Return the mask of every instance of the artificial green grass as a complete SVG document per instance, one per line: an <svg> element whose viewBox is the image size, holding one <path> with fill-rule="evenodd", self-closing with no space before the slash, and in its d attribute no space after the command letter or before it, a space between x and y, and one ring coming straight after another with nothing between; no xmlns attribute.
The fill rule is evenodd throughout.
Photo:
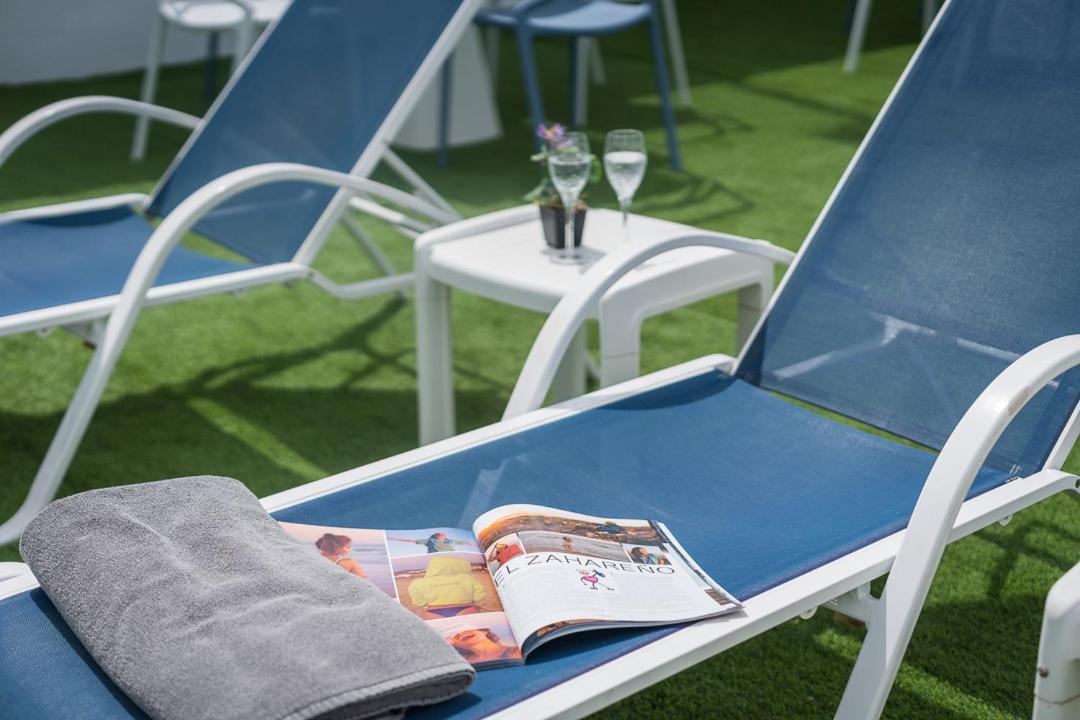
<svg viewBox="0 0 1080 720"><path fill-rule="evenodd" d="M232 474L263 496L415 446L415 358L411 307L390 297L343 303L303 284L150 309L142 317L60 492L198 473ZM845 39L842 0L818 3L682 0L679 4L696 105L678 112L686 173L675 174L665 164L663 137L644 37L635 32L603 42L609 85L592 90L589 126L598 147L607 128L636 126L647 131L652 163L634 209L644 213L798 246L915 46L918 2L877 3L861 71L852 77L839 72ZM1051 584L1080 556L1075 504L1059 496L949 548L885 713L889 718L1004 718L1028 716L1042 603ZM813 620L791 622L603 711L607 717L831 718L862 634L821 612ZM133 122L113 115L74 119L50 129L26 146L0 171L0 210L150 188L183 140L184 132L155 125L147 160L135 165L126 160ZM75 337L57 332L44 340L31 335L0 339L0 515L17 508L89 356ZM512 44L504 42L499 99L507 135L503 140L453 151L449 168L436 168L429 155L408 155L410 162L467 216L515 204L534 182L528 127ZM458 294L454 306L459 428L496 422L542 318L533 314ZM731 298L718 297L645 325L643 369L657 369L710 352L734 350L734 308ZM0 128L49 101L85 94L137 95L138 74L0 89ZM158 102L200 114L204 109L201 67L166 69ZM341 280L372 274L370 265L342 233L334 233L319 267ZM555 120L565 113L566 48L547 44L540 49L549 113ZM409 245L383 232L379 240L402 268L411 264ZM598 186L589 195L593 205L612 205L610 190ZM0 559L16 559L16 549L0 547Z"/></svg>

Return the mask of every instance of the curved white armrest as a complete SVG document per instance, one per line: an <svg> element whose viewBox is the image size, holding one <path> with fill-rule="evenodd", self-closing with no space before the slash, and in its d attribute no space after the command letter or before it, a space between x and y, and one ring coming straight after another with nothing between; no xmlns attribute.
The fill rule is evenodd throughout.
<svg viewBox="0 0 1080 720"><path fill-rule="evenodd" d="M924 485L894 562L880 602L875 605L869 624L870 631L865 639L836 716L840 718L875 718L880 715L961 505L990 451L1013 419L1047 383L1080 363L1080 335L1070 335L1047 342L1017 359L984 390L964 415L944 445Z"/></svg>
<svg viewBox="0 0 1080 720"><path fill-rule="evenodd" d="M657 241L636 241L620 247L600 259L583 275L579 284L562 298L543 326L534 343L503 415L505 420L541 407L557 368L573 337L595 303L622 277L648 259L674 249L691 246L709 246L763 257L788 266L794 258L794 253L761 240L754 240L722 233L701 232Z"/></svg>
<svg viewBox="0 0 1080 720"><path fill-rule="evenodd" d="M0 135L0 167L19 146L42 129L62 120L78 115L90 113L109 112L139 115L193 129L199 124L200 118L186 113L155 105L129 99L107 96L85 96L52 103L33 112L16 122Z"/></svg>
<svg viewBox="0 0 1080 720"><path fill-rule="evenodd" d="M25 563L17 562L0 562L0 581L18 577L30 574L29 568Z"/></svg>
<svg viewBox="0 0 1080 720"><path fill-rule="evenodd" d="M25 501L12 517L0 525L0 543L13 541L30 520L54 496L132 328L149 289L153 284L170 253L196 222L214 208L237 194L255 187L285 181L299 181L345 189L382 199L423 214L429 206L427 202L395 188L364 178L333 171L292 163L269 163L244 168L225 175L205 185L181 202L157 227L138 256L127 278L98 345L42 463Z"/></svg>

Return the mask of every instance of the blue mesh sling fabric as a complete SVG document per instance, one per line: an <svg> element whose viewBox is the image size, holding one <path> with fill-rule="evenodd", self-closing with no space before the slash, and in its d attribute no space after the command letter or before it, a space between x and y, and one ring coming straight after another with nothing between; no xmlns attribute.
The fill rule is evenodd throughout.
<svg viewBox="0 0 1080 720"><path fill-rule="evenodd" d="M492 505L529 501L611 516L650 516L665 521L703 567L740 597L749 597L904 527L935 455L876 437L804 410L754 384L811 400L931 445L939 445L967 404L1011 358L1047 338L1079 330L1071 284L1080 261L1067 252L1072 230L1080 227L1079 175L1069 157L1080 148L1077 89L1080 22L1065 0L955 0L829 213L740 371L745 380L709 373L517 434L510 435L276 513L282 520L359 527L463 526ZM82 718L138 716L86 659L39 591L0 601L0 714L66 718L76 706ZM671 633L672 629L586 633L542 647L524 667L485 671L468 695L417 715L421 717L481 717ZM1068 376L1040 396L1032 413L1025 413L973 484L972 496L997 486L1018 470L1036 467L1075 400L1076 379Z"/></svg>
<svg viewBox="0 0 1080 720"><path fill-rule="evenodd" d="M84 210L35 219L0 221L0 316L10 315L118 294L154 227L126 205L100 209ZM249 265L211 257L178 245L169 256L154 285L159 286L241 270Z"/></svg>
<svg viewBox="0 0 1080 720"><path fill-rule="evenodd" d="M264 162L297 162L348 173L355 166L402 93L461 4L459 0L295 0L203 128L171 168L148 211L162 217L205 183L233 170ZM256 262L270 263L290 260L329 202L335 190L301 183L281 183L248 191L221 205L195 226L196 231Z"/></svg>
<svg viewBox="0 0 1080 720"><path fill-rule="evenodd" d="M740 380L708 372L677 383L553 423L493 441L277 512L281 520L341 526L403 528L447 525L466 527L483 511L503 503L532 502L614 517L651 517L664 521L702 566L736 595L746 598L904 527L935 455L873 436L804 410ZM0 717L5 708L37 708L39 717L60 717L72 697L84 697L85 718L125 716L107 682L87 669L87 661L38 590L0 602L0 677L15 679L0 684ZM653 630L599 631L561 639L533 653L525 666L482 672L468 695L411 717L480 718L673 632L672 628ZM1004 473L984 469L971 492L975 495L1004 481ZM42 668L39 675L27 672L26 667Z"/></svg>
<svg viewBox="0 0 1080 720"><path fill-rule="evenodd" d="M1016 0L985 2L952 2L823 220L738 371L743 379L833 410L939 449L961 416L982 389L1017 356L1054 337L1080 332L1080 19L1080 8L1071 0ZM1080 374L1073 370L1041 393L1010 427L988 462L1014 476L1040 469L1077 400Z"/></svg>

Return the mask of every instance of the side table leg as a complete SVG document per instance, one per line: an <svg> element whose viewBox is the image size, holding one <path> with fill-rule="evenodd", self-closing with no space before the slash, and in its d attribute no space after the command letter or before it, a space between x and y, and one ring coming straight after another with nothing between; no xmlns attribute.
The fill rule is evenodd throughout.
<svg viewBox="0 0 1080 720"><path fill-rule="evenodd" d="M580 329L569 346L557 371L552 385L555 403L583 395L586 389L586 369L585 358L586 346L584 329Z"/></svg>
<svg viewBox="0 0 1080 720"><path fill-rule="evenodd" d="M737 299L737 320L736 351L740 350L748 340L769 301L774 285L772 264L765 261L757 283L739 289Z"/></svg>
<svg viewBox="0 0 1080 720"><path fill-rule="evenodd" d="M647 297L640 297L635 293L609 293L601 301L598 308L600 364L600 387L607 387L637 377L640 373L641 330L644 317L650 313L651 308L646 306Z"/></svg>
<svg viewBox="0 0 1080 720"><path fill-rule="evenodd" d="M455 435L456 431L453 372L450 288L418 272L415 296L419 434L419 445L425 445Z"/></svg>

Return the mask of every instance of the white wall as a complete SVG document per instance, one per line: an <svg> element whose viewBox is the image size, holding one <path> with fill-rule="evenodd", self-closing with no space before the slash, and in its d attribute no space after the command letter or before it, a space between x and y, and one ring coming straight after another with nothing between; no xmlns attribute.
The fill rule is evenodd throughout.
<svg viewBox="0 0 1080 720"><path fill-rule="evenodd" d="M151 25L157 5L156 0L0 0L0 84L14 84L84 77L144 68ZM205 58L207 39L206 33L193 33L171 25L166 37L166 62L187 62ZM231 39L226 32L221 38L220 53L227 53Z"/></svg>

